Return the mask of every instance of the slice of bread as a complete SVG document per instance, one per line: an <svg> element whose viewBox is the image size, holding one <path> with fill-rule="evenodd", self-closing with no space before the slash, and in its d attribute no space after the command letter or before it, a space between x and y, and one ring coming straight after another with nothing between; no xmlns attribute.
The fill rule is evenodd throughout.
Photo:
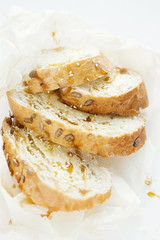
<svg viewBox="0 0 160 240"><path fill-rule="evenodd" d="M118 117L99 115L94 115L79 111L64 104L60 101L56 92L45 93L29 94L24 91L16 89L18 90L12 90L8 92L8 98L11 109L16 119L22 124L27 127L57 143L69 147L74 147L82 149L83 151L93 153L104 157L115 156L128 155L135 152L143 146L146 138L145 127L145 122L142 116L123 117L117 116Z"/></svg>
<svg viewBox="0 0 160 240"><path fill-rule="evenodd" d="M89 81L91 81L99 77L106 75L108 71L113 71L113 66L109 60L98 50L94 48L80 49L70 49L58 48L56 49L44 50L38 60L37 65L34 70L32 70L29 74L24 76L23 83L26 89L26 91L32 93L53 90L63 87L71 86L75 86L83 83Z"/></svg>
<svg viewBox="0 0 160 240"><path fill-rule="evenodd" d="M71 87L60 89L60 94L63 102L67 103L68 105L72 105L83 111L96 114L110 114L112 113L118 115L122 115L126 116L130 115L139 114L140 108L145 109L148 105L148 99L146 90L144 82L141 77L138 73L130 69L117 68L112 72L111 72L105 77L89 82L83 84L79 86Z"/></svg>
<svg viewBox="0 0 160 240"><path fill-rule="evenodd" d="M38 205L46 207L51 211L68 211L89 209L105 201L110 196L111 188L111 177L106 168L99 166L95 157L89 154L86 154L79 150L58 145L29 130L11 118L6 118L3 123L2 131L4 143L3 147L6 159L12 176L15 176L19 184L20 189Z"/></svg>

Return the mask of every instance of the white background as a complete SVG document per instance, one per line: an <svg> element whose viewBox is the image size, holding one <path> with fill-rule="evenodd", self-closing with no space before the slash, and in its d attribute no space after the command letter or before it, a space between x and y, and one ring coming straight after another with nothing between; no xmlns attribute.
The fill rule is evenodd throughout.
<svg viewBox="0 0 160 240"><path fill-rule="evenodd" d="M91 23L97 27L116 35L120 35L131 38L140 42L153 48L160 49L160 0L0 0L0 13L4 12L9 6L13 5L17 5L25 8L31 11L35 12L40 11L45 9L49 9L58 11L62 11L75 13L80 15L87 19Z"/></svg>
<svg viewBox="0 0 160 240"><path fill-rule="evenodd" d="M127 37L137 41L156 49L160 49L160 0L125 0L121 1L115 0L48 0L0 0L0 23L2 23L3 18L2 13L10 7L10 6L15 5L25 8L31 11L36 12L46 9L76 13L84 17L97 28L102 29L110 33ZM148 176L152 178L154 184L150 186L145 186L142 196L142 202L144 206L145 212L144 216L141 222L134 223L133 227L141 232L137 240L160 240L160 199L156 198L151 198L147 196L147 192L152 191L160 194L159 174L160 170L160 159L156 158L153 164L152 168L148 174ZM132 239L128 231L126 226L126 235L128 235L128 240ZM158 154L160 157L160 152Z"/></svg>

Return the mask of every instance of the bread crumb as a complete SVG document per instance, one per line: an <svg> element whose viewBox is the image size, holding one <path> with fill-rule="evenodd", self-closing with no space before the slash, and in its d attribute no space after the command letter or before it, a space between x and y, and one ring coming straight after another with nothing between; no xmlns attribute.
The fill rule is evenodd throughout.
<svg viewBox="0 0 160 240"><path fill-rule="evenodd" d="M146 186L147 185L151 185L152 183L152 179L147 177L145 181Z"/></svg>
<svg viewBox="0 0 160 240"><path fill-rule="evenodd" d="M12 220L10 219L8 223L8 225L11 225L12 224Z"/></svg>

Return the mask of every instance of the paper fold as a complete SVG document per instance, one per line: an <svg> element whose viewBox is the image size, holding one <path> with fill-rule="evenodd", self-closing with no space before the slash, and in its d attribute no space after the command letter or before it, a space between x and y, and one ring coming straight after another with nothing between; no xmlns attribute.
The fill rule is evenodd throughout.
<svg viewBox="0 0 160 240"><path fill-rule="evenodd" d="M0 73L0 93L1 97L8 89L14 88L17 83L21 81L22 75L33 69L40 54L42 49L60 47L58 46L71 47L95 46L102 50L115 66L132 68L140 73L144 79L146 84L149 96L150 106L147 110L143 111L148 119L147 124L147 135L148 139L144 147L138 152L127 157L111 158L105 160L100 158L100 162L109 169L112 174L113 180L113 186L111 198L103 204L88 211L65 213L62 212L54 213L52 219L43 218L39 215L46 212L46 210L34 205L25 204L22 208L20 204L21 199L25 197L19 190L13 190L13 181L9 174L5 161L2 149L0 151L1 156L0 193L0 236L4 239L35 239L81 239L85 237L85 239L103 239L107 236L110 240L123 229L127 217L133 215L139 218L142 213L140 206L140 200L138 196L142 191L145 177L155 155L160 137L160 127L159 129L160 115L156 113L160 111L160 96L159 92L160 86L160 53L153 50L133 41L120 37L113 36L94 29L94 26L90 26L86 21L75 15L60 13L49 11L33 14L22 9L16 8L12 8L5 14L6 18L5 22L0 31L1 46ZM9 108L6 97L4 96L0 99L1 114L0 123L2 123L3 118L8 115ZM123 240L128 239L124 234ZM12 224L8 225L11 218ZM55 33L54 38L51 32ZM14 197L10 196L9 191ZM2 146L2 138L0 142Z"/></svg>

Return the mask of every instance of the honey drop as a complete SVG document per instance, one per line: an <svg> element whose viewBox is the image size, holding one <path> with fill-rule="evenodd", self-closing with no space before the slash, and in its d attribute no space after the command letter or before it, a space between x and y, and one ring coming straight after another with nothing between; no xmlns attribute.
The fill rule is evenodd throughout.
<svg viewBox="0 0 160 240"><path fill-rule="evenodd" d="M73 164L70 162L66 162L65 164L67 168L68 173L71 174L73 170Z"/></svg>

